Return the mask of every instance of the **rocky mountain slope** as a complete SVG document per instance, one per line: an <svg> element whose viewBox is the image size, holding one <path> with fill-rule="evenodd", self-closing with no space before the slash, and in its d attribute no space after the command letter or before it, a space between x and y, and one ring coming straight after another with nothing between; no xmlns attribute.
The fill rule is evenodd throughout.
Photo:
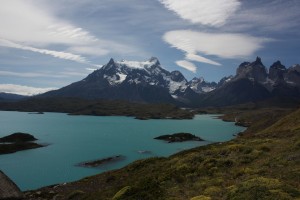
<svg viewBox="0 0 300 200"><path fill-rule="evenodd" d="M296 99L300 98L300 68L299 64L288 68L284 67L279 60L270 66L269 73L258 56L257 59L253 62L244 62L237 68L236 75L230 78L230 80L225 82L210 93L203 95L195 101L194 100L195 105L204 106L223 106L232 105L249 102L253 102L276 98L287 98Z"/></svg>
<svg viewBox="0 0 300 200"><path fill-rule="evenodd" d="M130 61L115 61L112 59L105 65L101 68L95 71L82 80L71 84L58 90L48 92L39 96L41 97L75 97L85 99L125 100L130 102L161 103L171 103L183 106L192 106L196 107L211 106L225 106L249 102L253 102L276 98L300 98L300 65L295 65L289 68L287 68L278 61L271 65L268 71L259 57L253 62L244 62L237 67L236 75L225 77L217 83L213 82L207 82L202 78L193 78L190 82L178 71L169 72L163 68L157 58L152 58L144 62Z"/></svg>
<svg viewBox="0 0 300 200"><path fill-rule="evenodd" d="M151 58L150 60L142 62L130 61L124 61L117 62L112 59L105 65L102 68L95 71L82 80L74 83L58 90L49 92L41 95L45 97L51 96L76 97L91 99L109 99L111 100L118 99L136 102L165 102L174 103L176 98L182 94L187 87L187 81L179 71L170 72L162 68L157 58Z"/></svg>

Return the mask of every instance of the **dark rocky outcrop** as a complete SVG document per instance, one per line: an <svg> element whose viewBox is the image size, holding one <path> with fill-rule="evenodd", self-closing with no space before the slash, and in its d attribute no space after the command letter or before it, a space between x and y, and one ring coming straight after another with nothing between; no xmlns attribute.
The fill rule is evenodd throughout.
<svg viewBox="0 0 300 200"><path fill-rule="evenodd" d="M37 140L35 137L29 134L25 133L15 133L1 138L0 139L0 154L4 154L15 153L15 152L25 150L37 148L44 147L45 145L38 144L34 142L31 142Z"/></svg>
<svg viewBox="0 0 300 200"><path fill-rule="evenodd" d="M180 132L182 133L177 133L170 135L164 135L156 137L153 139L163 140L168 142L169 143L177 142L192 141L205 141L199 137L194 135L190 133L186 133Z"/></svg>
<svg viewBox="0 0 300 200"><path fill-rule="evenodd" d="M110 164L116 162L121 161L125 159L125 156L119 155L115 155L117 156L113 156L97 160L90 161L84 162L77 164L77 166L86 167L99 167L106 164Z"/></svg>
<svg viewBox="0 0 300 200"><path fill-rule="evenodd" d="M26 142L33 141L37 140L34 136L27 133L16 132L18 133L14 133L10 135L0 138L0 142L4 143L5 142L13 143L16 142Z"/></svg>
<svg viewBox="0 0 300 200"><path fill-rule="evenodd" d="M237 69L235 78L248 78L259 82L263 82L266 80L267 76L267 74L266 67L263 65L260 57L257 57L255 61L251 63L247 62L242 63Z"/></svg>
<svg viewBox="0 0 300 200"><path fill-rule="evenodd" d="M285 75L287 71L286 72L286 67L283 65L282 65L280 61L278 61L274 63L270 66L269 73L269 78L275 82L283 82L284 80L284 75Z"/></svg>
<svg viewBox="0 0 300 200"><path fill-rule="evenodd" d="M287 70L287 72L285 76L286 81L287 81L292 84L297 85L299 86L300 84L300 65L298 64L299 65L295 65L291 67Z"/></svg>
<svg viewBox="0 0 300 200"><path fill-rule="evenodd" d="M0 170L0 199L3 200L14 200L23 199L23 194L15 183L7 176Z"/></svg>

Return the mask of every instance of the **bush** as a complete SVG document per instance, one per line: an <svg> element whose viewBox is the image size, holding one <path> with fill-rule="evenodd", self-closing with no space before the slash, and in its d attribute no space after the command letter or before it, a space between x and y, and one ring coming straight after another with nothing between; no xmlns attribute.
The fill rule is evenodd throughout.
<svg viewBox="0 0 300 200"><path fill-rule="evenodd" d="M127 187L124 187L116 193L112 199L113 200L120 200L130 192L131 188L130 186L125 186Z"/></svg>
<svg viewBox="0 0 300 200"><path fill-rule="evenodd" d="M67 199L71 199L78 198L78 197L83 195L84 194L86 193L80 190L76 190L72 192L68 195Z"/></svg>
<svg viewBox="0 0 300 200"><path fill-rule="evenodd" d="M201 196L197 196L190 199L191 200L211 200L211 197L203 196L205 195L199 195Z"/></svg>
<svg viewBox="0 0 300 200"><path fill-rule="evenodd" d="M222 189L220 187L212 186L207 188L206 188L204 192L205 195L214 196L216 196L222 192Z"/></svg>
<svg viewBox="0 0 300 200"><path fill-rule="evenodd" d="M280 200L278 199L286 200L293 199L291 195L286 191L284 187L285 187L279 180L275 179L260 177L252 179L243 182L235 187L231 187L230 191L227 197L227 199L233 200L237 200L241 199L246 200L251 200L255 199L264 200L275 199Z"/></svg>

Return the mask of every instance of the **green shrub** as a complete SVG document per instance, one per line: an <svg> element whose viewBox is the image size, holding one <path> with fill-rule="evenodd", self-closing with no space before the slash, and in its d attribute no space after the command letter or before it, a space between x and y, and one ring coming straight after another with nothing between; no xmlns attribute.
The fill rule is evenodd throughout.
<svg viewBox="0 0 300 200"><path fill-rule="evenodd" d="M264 200L274 199L283 200L289 200L294 198L283 188L284 184L282 184L279 180L275 179L260 177L252 179L243 182L235 187L231 187L227 199L234 200L241 200L239 199L247 200L251 200L255 199Z"/></svg>
<svg viewBox="0 0 300 200"><path fill-rule="evenodd" d="M129 193L132 188L130 186L126 186L124 187L116 193L112 199L113 200L123 200L121 199L125 197L123 196L125 196Z"/></svg>
<svg viewBox="0 0 300 200"><path fill-rule="evenodd" d="M264 145L263 145L259 147L260 150L266 152L270 152L271 150L268 146Z"/></svg>
<svg viewBox="0 0 300 200"><path fill-rule="evenodd" d="M209 187L204 190L204 194L207 195L211 196L215 196L221 193L222 191L223 190L219 187L215 186L210 186L212 187Z"/></svg>
<svg viewBox="0 0 300 200"><path fill-rule="evenodd" d="M72 192L68 195L67 199L71 199L78 198L78 197L83 195L84 194L86 193L80 190L76 190Z"/></svg>
<svg viewBox="0 0 300 200"><path fill-rule="evenodd" d="M199 195L201 196L197 196L190 199L191 200L211 200L211 197L203 196L205 195Z"/></svg>

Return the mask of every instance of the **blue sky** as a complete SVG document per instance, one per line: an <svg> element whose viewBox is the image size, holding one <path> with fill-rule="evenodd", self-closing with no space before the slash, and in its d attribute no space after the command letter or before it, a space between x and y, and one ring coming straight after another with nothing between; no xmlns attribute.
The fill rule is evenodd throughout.
<svg viewBox="0 0 300 200"><path fill-rule="evenodd" d="M263 63L268 67L277 60L281 60L287 67L300 62L300 0L294 0L200 0L56 0L5 0L0 3L0 92L8 92L22 94L35 94L62 87L79 80L108 62L111 57L117 60L146 60L153 56L158 57L163 67L168 70L180 70L188 80L197 77L203 77L208 81L219 81L222 77L234 74L237 67L242 61L253 61L257 55L262 57Z"/></svg>

